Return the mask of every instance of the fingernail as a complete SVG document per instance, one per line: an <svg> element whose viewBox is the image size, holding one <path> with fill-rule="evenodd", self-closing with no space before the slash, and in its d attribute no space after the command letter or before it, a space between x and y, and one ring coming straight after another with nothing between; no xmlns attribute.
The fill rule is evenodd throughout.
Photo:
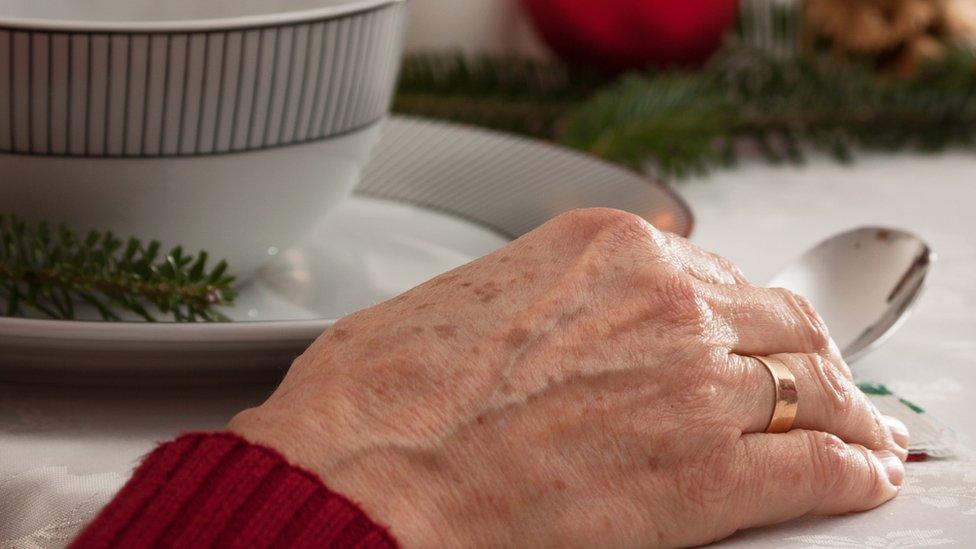
<svg viewBox="0 0 976 549"><path fill-rule="evenodd" d="M895 417L884 415L882 418L885 424L889 429L895 442L904 449L908 450L909 440L909 432L904 423Z"/></svg>
<svg viewBox="0 0 976 549"><path fill-rule="evenodd" d="M886 450L872 452L879 459L885 470L891 484L895 486L900 486L904 479L904 463L894 454Z"/></svg>

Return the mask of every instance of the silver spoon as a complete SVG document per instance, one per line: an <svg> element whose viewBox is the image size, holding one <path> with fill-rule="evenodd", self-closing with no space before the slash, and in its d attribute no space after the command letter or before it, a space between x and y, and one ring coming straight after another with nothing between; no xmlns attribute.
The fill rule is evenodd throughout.
<svg viewBox="0 0 976 549"><path fill-rule="evenodd" d="M930 266L937 259L926 243L916 236L902 230L878 227L863 227L838 234L821 242L789 265L769 282L768 286L787 288L808 298L824 319L845 360L852 363L885 342L902 324L920 293Z"/></svg>

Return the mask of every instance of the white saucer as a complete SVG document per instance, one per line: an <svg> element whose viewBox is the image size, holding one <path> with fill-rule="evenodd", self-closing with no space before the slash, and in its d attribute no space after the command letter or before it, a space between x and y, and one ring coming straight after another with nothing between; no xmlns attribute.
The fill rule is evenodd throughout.
<svg viewBox="0 0 976 549"><path fill-rule="evenodd" d="M499 133L446 124L396 117L390 119L355 196L336 208L298 246L278 252L274 261L243 287L234 307L225 311L235 323L170 323L66 321L0 318L0 377L46 381L82 378L97 382L141 376L204 379L277 374L335 319L398 294L434 276L490 252L562 211L580 207L603 206L620 208L642 215L656 225L687 236L693 223L687 207L666 188L631 171L565 149Z"/></svg>

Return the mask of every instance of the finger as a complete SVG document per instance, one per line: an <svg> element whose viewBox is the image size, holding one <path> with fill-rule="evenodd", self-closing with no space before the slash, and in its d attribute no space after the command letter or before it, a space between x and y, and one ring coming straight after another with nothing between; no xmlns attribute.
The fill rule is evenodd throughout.
<svg viewBox="0 0 976 549"><path fill-rule="evenodd" d="M782 288L761 288L745 285L730 286L712 284L702 292L717 316L728 329L730 341L722 342L729 346L732 352L743 355L757 355L766 356L778 353L797 352L816 352L829 347L830 341L826 325L805 298Z"/></svg>
<svg viewBox="0 0 976 549"><path fill-rule="evenodd" d="M745 472L737 481L733 495L738 515L733 517L737 529L777 523L804 515L833 515L872 509L896 496L904 477L904 464L888 451L870 451L862 446L847 444L835 436L817 431L796 430L783 434L746 434L738 441L735 455L736 470Z"/></svg>
<svg viewBox="0 0 976 549"><path fill-rule="evenodd" d="M796 377L797 399L797 413L793 424L794 428L827 432L836 435L848 443L859 444L874 450L888 450L902 459L907 459L907 431L881 415L868 397L827 358L817 353L776 354L769 358L781 361ZM775 386L771 375L765 365L756 358L730 355L730 362L743 383L741 392L733 398L732 406L736 406L737 417L742 418L741 429L749 434L766 431L775 401ZM893 434L892 428L899 430L899 438Z"/></svg>
<svg viewBox="0 0 976 549"><path fill-rule="evenodd" d="M661 231L660 235L662 247L687 273L704 282L712 284L722 284L726 285L749 284L739 267L729 260L716 254L702 250L684 238L674 234Z"/></svg>

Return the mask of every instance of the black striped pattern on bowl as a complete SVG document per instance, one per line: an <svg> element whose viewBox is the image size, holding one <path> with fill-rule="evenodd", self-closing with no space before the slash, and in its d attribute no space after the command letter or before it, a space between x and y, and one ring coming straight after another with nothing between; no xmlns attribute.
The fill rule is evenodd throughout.
<svg viewBox="0 0 976 549"><path fill-rule="evenodd" d="M402 44L406 6L400 1L362 12L322 20L280 25L195 32L98 33L39 31L0 27L0 153L97 157L193 156L253 150L317 140L359 129L382 118L387 112L395 83Z"/></svg>

